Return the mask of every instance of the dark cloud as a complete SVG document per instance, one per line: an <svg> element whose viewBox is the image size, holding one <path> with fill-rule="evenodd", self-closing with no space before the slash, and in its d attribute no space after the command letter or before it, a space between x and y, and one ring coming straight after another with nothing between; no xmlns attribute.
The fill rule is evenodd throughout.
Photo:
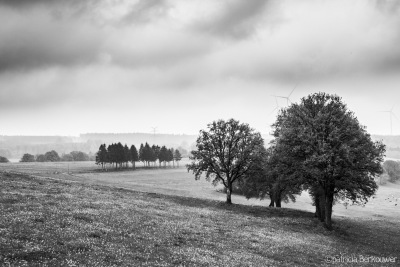
<svg viewBox="0 0 400 267"><path fill-rule="evenodd" d="M400 19L393 10L399 10L398 1L374 1L353 3L344 1L338 3L306 1L302 3L286 1L279 2L256 0L249 1L233 0L219 2L209 1L203 7L200 1L194 3L163 0L116 1L73 0L69 1L55 0L15 0L11 1L0 0L0 16L5 20L0 26L0 72L11 70L27 70L63 66L71 67L105 62L137 71L144 71L149 68L163 69L180 68L186 65L202 66L194 70L194 74L183 73L185 77L177 79L185 84L190 83L198 76L205 80L232 77L258 81L270 80L289 81L330 78L352 74L394 72L400 70L400 51L394 48L400 39ZM171 15L170 10L180 6L190 5L189 9L195 11L187 15L179 12ZM268 32L271 17L285 22L284 26ZM203 72L202 68L212 75L206 77L196 74ZM204 8L198 15L195 9L196 4ZM257 39L249 37L257 31ZM100 17L95 23L89 18ZM14 12L10 7L23 10ZM95 4L99 9L90 10ZM108 10L112 6L117 6L115 10ZM337 22L338 17L343 19L342 23ZM68 16L68 14L81 14L78 16ZM206 15L200 21L201 13ZM288 10L284 15L281 10Z"/></svg>
<svg viewBox="0 0 400 267"><path fill-rule="evenodd" d="M76 17L81 16L89 10L93 10L99 5L105 1L101 0L98 1L94 0L83 0L85 1L77 0L65 0L67 1L59 0L0 0L0 7L7 7L12 8L15 10L19 10L22 12L26 12L27 9L44 8L48 9L54 17L62 17L66 15L72 17Z"/></svg>
<svg viewBox="0 0 400 267"><path fill-rule="evenodd" d="M222 36L239 39L249 36L254 32L258 21L265 13L265 9L269 2L265 0L256 0L248 1L237 0L233 1L226 1L218 13L218 15L213 18L206 18L196 22L194 26L195 29L213 34L218 36Z"/></svg>
<svg viewBox="0 0 400 267"><path fill-rule="evenodd" d="M88 64L97 60L102 41L98 33L90 27L81 26L74 24L70 25L62 24L44 20L40 22L32 22L35 26L22 23L15 26L11 29L5 29L1 35L0 44L0 71L13 70L22 70L37 69L54 66L67 66L83 64Z"/></svg>
<svg viewBox="0 0 400 267"><path fill-rule="evenodd" d="M151 28L149 32L145 29L135 26L135 24L154 23L169 7L168 1L141 0L133 4L121 1L122 7L122 12L110 18L105 25L98 22L105 18L98 18L95 22L89 18L94 18L96 11L86 10L78 16L69 16L77 10L82 10L93 1L48 1L44 0L36 1L0 1L0 16L4 15L4 19L11 22L0 25L0 72L16 70L27 70L58 66L72 67L78 65L96 64L105 61L128 68L170 66L205 53L210 49L210 43L189 33L172 31L166 27L165 29ZM11 11L7 8L2 8L1 3L20 8L36 6L38 8L20 11ZM101 6L97 12L97 16L102 16L106 6ZM118 2L113 2L118 9ZM68 13L67 9L76 10Z"/></svg>
<svg viewBox="0 0 400 267"><path fill-rule="evenodd" d="M84 0L86 1L78 0L25 0L0 0L0 5L13 7L16 8L30 8L35 6L42 5L51 6L49 5L56 6L54 5L77 7L84 7L92 5L97 1L93 0Z"/></svg>
<svg viewBox="0 0 400 267"><path fill-rule="evenodd" d="M121 19L121 23L126 24L137 23L141 24L151 22L154 18L158 19L167 15L167 11L170 6L166 0L141 0L131 6L129 12Z"/></svg>
<svg viewBox="0 0 400 267"><path fill-rule="evenodd" d="M374 0L375 6L382 12L391 14L400 12L400 1L396 0Z"/></svg>

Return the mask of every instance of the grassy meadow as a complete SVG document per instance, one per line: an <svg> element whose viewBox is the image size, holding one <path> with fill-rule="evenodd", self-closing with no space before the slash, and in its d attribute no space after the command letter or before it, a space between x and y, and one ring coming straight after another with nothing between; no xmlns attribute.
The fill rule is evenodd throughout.
<svg viewBox="0 0 400 267"><path fill-rule="evenodd" d="M209 266L330 266L325 257L335 257L357 255L383 257L400 257L400 250L398 246L400 239L398 223L377 217L369 218L334 217L334 230L328 233L310 212L292 209L278 209L239 204L227 205L220 201L190 197L140 192L97 183L78 181L51 179L35 176L2 172L0 176L0 264L7 266ZM381 266L395 266L395 262ZM376 262L363 265L377 266ZM343 264L336 262L338 266Z"/></svg>
<svg viewBox="0 0 400 267"><path fill-rule="evenodd" d="M46 174L69 173L77 173L99 171L100 167L97 166L94 161L86 161L78 162L80 161L72 162L24 162L23 163L17 162L4 163L0 164L0 171L11 171L24 173L29 174Z"/></svg>
<svg viewBox="0 0 400 267"><path fill-rule="evenodd" d="M180 168L143 168L141 163L137 164L138 168L133 171L132 169L115 171L111 167L109 172L102 172L99 167L92 162L74 162L20 163L0 164L0 170L21 173L31 174L58 179L67 180L106 185L138 191L207 199L212 200L225 201L225 195L216 191L223 188L220 186L216 188L203 179L195 181L194 176L186 171L184 166L188 161L185 159L180 162ZM355 206L350 206L346 207L340 204L334 206L334 217L365 218L376 218L394 221L400 221L400 184L388 183L379 187L376 197L370 200L365 207ZM298 196L295 203L283 203L283 207L303 210L313 212L314 210L311 199L305 191L301 196ZM262 201L255 199L248 200L244 197L239 195L233 195L232 200L235 204L268 206L269 200Z"/></svg>

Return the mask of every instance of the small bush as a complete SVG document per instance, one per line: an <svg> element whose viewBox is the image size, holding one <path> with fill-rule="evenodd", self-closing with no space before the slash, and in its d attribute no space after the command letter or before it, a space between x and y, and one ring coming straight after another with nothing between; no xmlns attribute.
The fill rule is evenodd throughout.
<svg viewBox="0 0 400 267"><path fill-rule="evenodd" d="M9 163L9 161L6 157L0 156L0 163Z"/></svg>

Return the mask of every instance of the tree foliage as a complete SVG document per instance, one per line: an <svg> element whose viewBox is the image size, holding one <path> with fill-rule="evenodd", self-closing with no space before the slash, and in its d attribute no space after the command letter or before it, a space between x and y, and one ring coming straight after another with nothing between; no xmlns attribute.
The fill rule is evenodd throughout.
<svg viewBox="0 0 400 267"><path fill-rule="evenodd" d="M248 199L253 197L261 199L268 197L271 201L269 207L281 207L282 201L287 203L290 200L294 202L296 194L300 194L302 190L301 184L295 178L296 172L293 172L296 168L290 160L286 157L283 150L272 141L270 148L266 149L263 147L259 149L255 162L256 164L252 170L246 174L244 178L239 184L239 186L243 193Z"/></svg>
<svg viewBox="0 0 400 267"><path fill-rule="evenodd" d="M43 154L39 154L35 156L36 163L37 162L45 162L46 160L45 155Z"/></svg>
<svg viewBox="0 0 400 267"><path fill-rule="evenodd" d="M132 163L134 170L135 168L135 162L139 160L138 152L135 146L133 144L130 149L131 156L130 159Z"/></svg>
<svg viewBox="0 0 400 267"><path fill-rule="evenodd" d="M394 181L400 180L400 163L399 161L387 160L383 163L384 172L385 171L389 177L389 180L392 182L396 182Z"/></svg>
<svg viewBox="0 0 400 267"><path fill-rule="evenodd" d="M138 152L136 148L133 144L129 149L128 145L123 145L120 143L113 144L106 146L106 144L101 144L98 151L96 154L96 164L102 166L102 170L106 168L106 164L110 164L114 165L116 169L121 168L124 164L127 169L130 161L134 170L136 161L142 161L145 167L156 166L156 161L159 160L160 164L163 162L168 162L174 159L167 155L164 159L162 153L163 149L156 145L151 146L146 142L145 144L141 144ZM167 151L169 150L163 145L164 150ZM172 148L170 150L174 151Z"/></svg>
<svg viewBox="0 0 400 267"><path fill-rule="evenodd" d="M106 144L101 144L97 153L96 154L96 159L95 161L97 165L101 165L103 170L105 166L105 165L108 161L108 155L107 151Z"/></svg>
<svg viewBox="0 0 400 267"><path fill-rule="evenodd" d="M20 160L20 162L35 162L35 156L27 153L25 154L24 154Z"/></svg>
<svg viewBox="0 0 400 267"><path fill-rule="evenodd" d="M233 119L227 121L221 120L215 121L208 125L208 130L201 130L196 142L196 146L197 150L192 151L191 163L187 165L188 171L192 171L195 175L197 181L204 172L206 180L211 181L214 185L221 183L225 186L227 194L227 203L231 203L232 183L241 179L256 166L257 156L257 151L264 145L260 134L251 129L248 124L243 124Z"/></svg>
<svg viewBox="0 0 400 267"><path fill-rule="evenodd" d="M66 162L70 162L74 161L74 160L73 156L69 153L65 154L62 154L60 161Z"/></svg>
<svg viewBox="0 0 400 267"><path fill-rule="evenodd" d="M89 161L89 155L87 153L80 151L74 151L70 152L71 157L72 155L73 161Z"/></svg>
<svg viewBox="0 0 400 267"><path fill-rule="evenodd" d="M182 157L180 152L177 148L174 152L173 158L175 162L176 161L178 166L179 166L179 162L182 158Z"/></svg>
<svg viewBox="0 0 400 267"><path fill-rule="evenodd" d="M325 223L328 229L332 229L331 218L334 198L345 198L355 202L364 202L375 193L377 186L373 178L383 172L381 165L385 148L381 142L373 142L364 127L360 125L357 119L342 101L340 97L323 93L317 93L304 98L297 104L293 104L288 108L281 111L274 126L274 136L277 144L281 149L286 161L294 165L290 168L291 175L306 188L310 189L317 202L321 200L324 202L323 208L324 218L321 214L317 214Z"/></svg>
<svg viewBox="0 0 400 267"><path fill-rule="evenodd" d="M55 150L50 150L52 151L49 151L44 154L44 158L46 162L56 162L60 161L60 158L58 154Z"/></svg>
<svg viewBox="0 0 400 267"><path fill-rule="evenodd" d="M0 156L0 163L8 163L9 161L6 157Z"/></svg>

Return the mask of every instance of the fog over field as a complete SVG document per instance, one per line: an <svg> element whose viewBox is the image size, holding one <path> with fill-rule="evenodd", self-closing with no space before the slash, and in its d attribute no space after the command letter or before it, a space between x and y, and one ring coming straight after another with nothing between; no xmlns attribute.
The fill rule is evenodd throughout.
<svg viewBox="0 0 400 267"><path fill-rule="evenodd" d="M119 0L56 1L0 0L0 14L2 21L0 29L0 135L77 136L82 133L152 133L154 128L161 134L182 134L195 135L212 120L234 118L247 123L263 134L268 134L276 116L276 107L283 108L290 102L284 98L275 98L270 95L289 96L292 103L311 93L321 91L340 95L371 134L400 135L400 89L400 51L397 47L400 40L400 3L394 0L318 1L261 0L249 1L175 1ZM392 110L394 114L380 112Z"/></svg>

